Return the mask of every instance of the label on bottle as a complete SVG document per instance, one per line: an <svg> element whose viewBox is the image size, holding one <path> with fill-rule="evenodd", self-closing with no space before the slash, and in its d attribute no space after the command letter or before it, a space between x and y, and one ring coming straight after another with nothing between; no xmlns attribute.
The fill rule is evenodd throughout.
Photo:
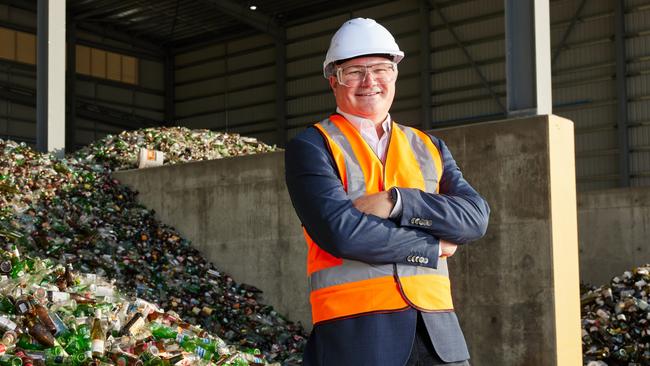
<svg viewBox="0 0 650 366"><path fill-rule="evenodd" d="M91 349L92 353L97 354L102 354L104 353L105 341L100 339L93 339L92 342Z"/></svg>
<svg viewBox="0 0 650 366"><path fill-rule="evenodd" d="M9 330L15 330L17 326L18 325L11 320L10 319L3 316L0 316L0 328L1 328Z"/></svg>
<svg viewBox="0 0 650 366"><path fill-rule="evenodd" d="M113 296L114 292L114 291L111 287L103 286L97 286L95 289L95 296L100 297L102 297Z"/></svg>
<svg viewBox="0 0 650 366"><path fill-rule="evenodd" d="M165 352L172 353L176 352L180 350L180 348L177 344L173 343L169 343L171 344L166 344L164 347Z"/></svg>
<svg viewBox="0 0 650 366"><path fill-rule="evenodd" d="M195 351L195 352L198 356L202 358L206 358L206 356L210 356L209 355L208 351L200 346L198 346Z"/></svg>
<svg viewBox="0 0 650 366"><path fill-rule="evenodd" d="M51 302L56 303L62 302L66 301L70 299L70 294L66 292L56 291L48 291L48 297Z"/></svg>

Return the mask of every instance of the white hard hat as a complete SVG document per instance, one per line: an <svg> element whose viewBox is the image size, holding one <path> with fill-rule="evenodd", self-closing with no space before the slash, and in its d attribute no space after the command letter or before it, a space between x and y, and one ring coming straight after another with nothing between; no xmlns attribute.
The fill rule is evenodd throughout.
<svg viewBox="0 0 650 366"><path fill-rule="evenodd" d="M374 20L367 18L356 18L345 22L333 36L323 64L323 70L325 78L332 74L334 69L334 62L359 56L375 54L384 54L391 55L395 63L400 62L404 56L404 52L400 50L394 38L388 30Z"/></svg>

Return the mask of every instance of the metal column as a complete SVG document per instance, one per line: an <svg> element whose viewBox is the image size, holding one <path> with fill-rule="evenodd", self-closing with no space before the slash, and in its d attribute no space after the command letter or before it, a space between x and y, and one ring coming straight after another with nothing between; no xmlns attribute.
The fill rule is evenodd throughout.
<svg viewBox="0 0 650 366"><path fill-rule="evenodd" d="M419 0L419 6L420 12L419 16L420 20L420 66L421 110L421 125L424 130L432 129L432 105L431 98L432 96L430 64L431 60L430 29L430 8L428 0Z"/></svg>
<svg viewBox="0 0 650 366"><path fill-rule="evenodd" d="M38 0L37 25L37 149L42 152L52 152L59 156L63 155L65 148L65 77L66 73L65 64L66 41L65 36L66 10L65 1Z"/></svg>
<svg viewBox="0 0 650 366"><path fill-rule="evenodd" d="M165 55L164 72L165 102L165 118L164 125L168 126L172 126L176 124L175 119L175 59L171 49L167 49Z"/></svg>
<svg viewBox="0 0 650 366"><path fill-rule="evenodd" d="M281 147L285 147L287 142L286 99L287 91L286 68L286 44L284 34L283 36L275 39L276 65L276 109L277 131L277 144Z"/></svg>
<svg viewBox="0 0 650 366"><path fill-rule="evenodd" d="M525 116L547 114L552 114L552 94L551 73L549 0L505 0L506 52L507 108L508 116Z"/></svg>
<svg viewBox="0 0 650 366"><path fill-rule="evenodd" d="M67 107L65 125L65 146L66 152L72 152L76 150L76 64L76 24L73 22L68 22L67 30L66 81L66 97Z"/></svg>
<svg viewBox="0 0 650 366"><path fill-rule="evenodd" d="M629 149L628 132L627 95L626 70L625 30L625 0L618 0L613 3L615 3L615 36L616 58L616 81L617 103L617 121L619 149L619 172L620 174L619 183L621 187L630 187Z"/></svg>

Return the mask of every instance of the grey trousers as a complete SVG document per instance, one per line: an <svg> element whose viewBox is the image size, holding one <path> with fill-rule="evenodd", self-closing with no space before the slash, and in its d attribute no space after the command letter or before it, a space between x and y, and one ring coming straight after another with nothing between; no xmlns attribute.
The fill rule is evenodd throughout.
<svg viewBox="0 0 650 366"><path fill-rule="evenodd" d="M416 330L416 334L410 357L405 366L437 366L441 365L450 366L471 366L467 360L458 362L447 363L441 360L435 351L421 316L418 312L418 317Z"/></svg>

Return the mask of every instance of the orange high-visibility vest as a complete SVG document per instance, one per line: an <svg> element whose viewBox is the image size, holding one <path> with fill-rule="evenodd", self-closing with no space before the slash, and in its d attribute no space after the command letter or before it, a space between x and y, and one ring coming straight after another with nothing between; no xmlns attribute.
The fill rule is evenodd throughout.
<svg viewBox="0 0 650 366"><path fill-rule="evenodd" d="M363 262L336 257L320 248L303 228L308 247L307 270L309 278L312 321L316 323L364 314L390 312L401 310L410 306L423 311L452 311L453 307L446 258L438 258L438 268L398 264L372 265ZM337 167L344 189L351 200L394 187L415 188L431 193L437 193L442 172L441 156L437 148L425 133L413 128L393 123L384 165L354 127L342 115L334 115L314 125L324 137Z"/></svg>

